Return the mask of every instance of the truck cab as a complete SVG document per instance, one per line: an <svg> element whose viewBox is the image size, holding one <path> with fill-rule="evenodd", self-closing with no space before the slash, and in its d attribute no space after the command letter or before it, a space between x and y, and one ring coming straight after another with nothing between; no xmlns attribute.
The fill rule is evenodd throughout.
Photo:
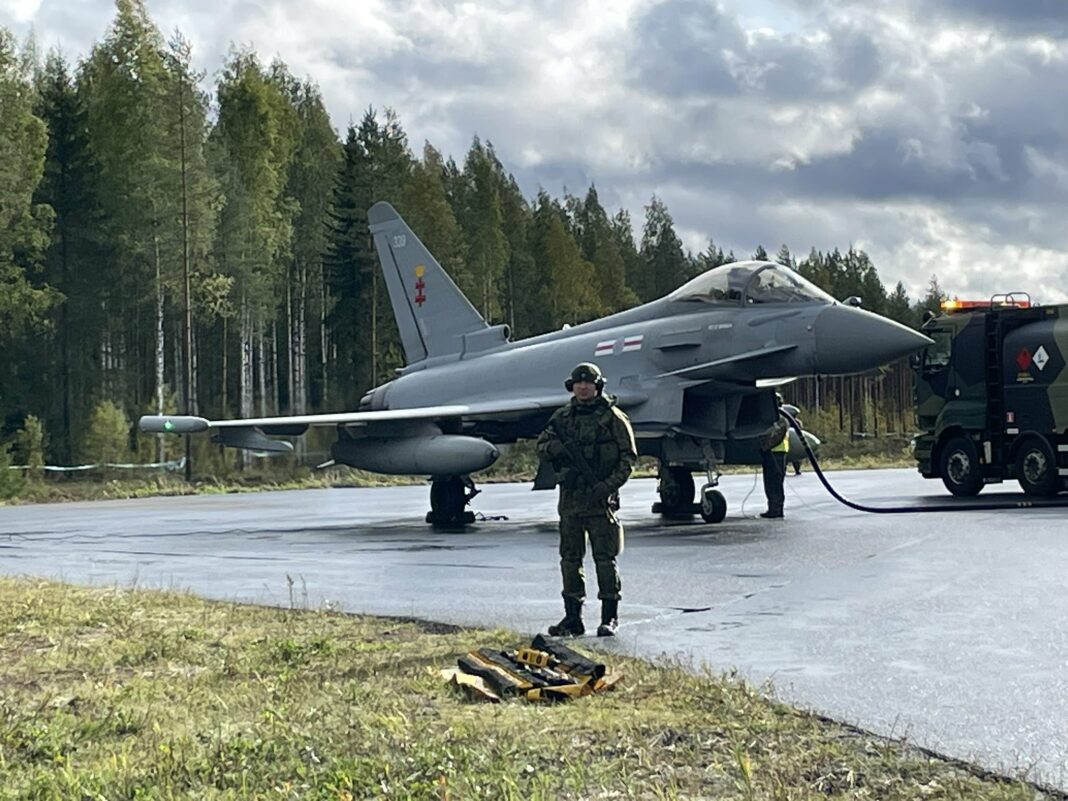
<svg viewBox="0 0 1068 801"><path fill-rule="evenodd" d="M914 441L919 472L927 478L940 478L952 494L963 496L976 495L984 485L1015 477L1028 495L1051 495L1063 489L1068 466L1068 377L1063 370L1062 343L1068 347L1068 317L1061 319L1062 306L1033 307L1027 297L1016 293L977 303L951 302L942 314L929 319L921 330L934 341L913 359L915 407L919 432Z"/></svg>

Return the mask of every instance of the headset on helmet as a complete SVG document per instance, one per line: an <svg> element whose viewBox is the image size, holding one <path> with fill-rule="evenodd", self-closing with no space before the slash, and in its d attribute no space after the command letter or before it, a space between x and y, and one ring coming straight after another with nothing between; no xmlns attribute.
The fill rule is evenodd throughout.
<svg viewBox="0 0 1068 801"><path fill-rule="evenodd" d="M605 382L604 375L598 366L592 363L584 362L576 366L572 371L569 378L565 380L564 385L568 392L572 391L575 383L583 381L586 381L594 384L598 391L604 390Z"/></svg>

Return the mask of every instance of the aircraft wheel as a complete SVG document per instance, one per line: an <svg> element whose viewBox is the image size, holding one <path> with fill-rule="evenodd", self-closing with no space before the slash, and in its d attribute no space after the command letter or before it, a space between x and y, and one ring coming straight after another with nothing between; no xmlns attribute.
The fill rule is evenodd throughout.
<svg viewBox="0 0 1068 801"><path fill-rule="evenodd" d="M430 495L431 510L427 517L427 521L436 527L451 527L462 526L466 522L464 512L466 497L463 481L458 475L444 480L432 481Z"/></svg>
<svg viewBox="0 0 1068 801"><path fill-rule="evenodd" d="M661 500L660 509L661 513L668 515L688 512L692 509L695 491L695 486L692 474L687 467L674 466L662 468L658 488L658 492Z"/></svg>
<svg viewBox="0 0 1068 801"><path fill-rule="evenodd" d="M1055 456L1051 447L1045 438L1035 435L1028 437L1018 449L1015 465L1016 476L1024 492L1032 496L1047 496L1055 494L1058 488L1058 476Z"/></svg>
<svg viewBox="0 0 1068 801"><path fill-rule="evenodd" d="M966 497L975 496L983 487L977 450L972 440L965 436L955 436L943 447L940 459L940 473L944 484L949 491L956 496Z"/></svg>
<svg viewBox="0 0 1068 801"><path fill-rule="evenodd" d="M713 488L709 484L702 488L701 498L701 516L706 523L717 523L722 522L726 515L727 508L727 504L725 499L721 492Z"/></svg>

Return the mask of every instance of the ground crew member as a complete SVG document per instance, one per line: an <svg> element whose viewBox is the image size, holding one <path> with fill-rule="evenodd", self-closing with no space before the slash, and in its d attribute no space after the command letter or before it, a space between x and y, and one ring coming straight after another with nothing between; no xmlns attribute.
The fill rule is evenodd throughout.
<svg viewBox="0 0 1068 801"><path fill-rule="evenodd" d="M552 636L579 636L585 632L582 616L585 588L583 563L588 535L596 567L601 614L598 636L612 636L616 633L621 585L616 559L623 546L623 530L615 515L618 504L618 490L629 478L637 457L634 435L627 416L615 406L614 399L603 394L605 379L600 369L593 363L581 363L575 367L564 386L574 395L569 403L555 412L537 442L539 457L551 463L559 485L560 543L559 547L565 617L547 630Z"/></svg>
<svg viewBox="0 0 1068 801"><path fill-rule="evenodd" d="M764 491L767 499L767 510L759 515L763 518L784 518L783 512L785 496L784 489L784 481L786 469L786 460L789 444L787 435L788 425L784 418L778 413L783 401L781 394L776 393L776 420L762 437L760 442Z"/></svg>

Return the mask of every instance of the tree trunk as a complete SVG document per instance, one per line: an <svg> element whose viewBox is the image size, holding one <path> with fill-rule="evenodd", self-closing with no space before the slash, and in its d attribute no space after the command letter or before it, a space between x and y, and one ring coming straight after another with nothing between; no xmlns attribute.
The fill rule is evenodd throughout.
<svg viewBox="0 0 1068 801"><path fill-rule="evenodd" d="M277 322L272 320L270 326L270 338L267 344L270 368L269 380L270 384L270 402L268 406L268 414L278 414L280 407L280 382L278 373L279 353L278 355Z"/></svg>
<svg viewBox="0 0 1068 801"><path fill-rule="evenodd" d="M225 417L229 415L228 398L228 316L221 316L222 329L221 344L221 370L222 374L221 381L221 405L220 416Z"/></svg>
<svg viewBox="0 0 1068 801"><path fill-rule="evenodd" d="M189 243L188 185L186 144L185 84L185 74L183 70L178 83L179 93L179 136L180 158L181 216L184 311L184 323L185 357L182 362L184 367L184 385L182 409L185 414L190 415L196 414L196 398L193 362L194 358L193 345ZM185 435L185 478L187 482L192 480L192 453L191 436Z"/></svg>
<svg viewBox="0 0 1068 801"><path fill-rule="evenodd" d="M239 417L248 418L253 416L254 394L253 351L253 336L251 314L246 299L242 297L240 309L240 402ZM239 453L239 465L241 469L247 468L249 461L247 451L242 449Z"/></svg>
<svg viewBox="0 0 1068 801"><path fill-rule="evenodd" d="M259 406L260 416L264 417L268 415L267 406L267 373L268 367L265 356L264 327L261 322L257 322L255 329L255 335L257 351L258 365L258 374Z"/></svg>
<svg viewBox="0 0 1068 801"><path fill-rule="evenodd" d="M293 321L294 315L292 285L291 280L287 280L286 287L286 354L287 376L287 405L289 412L293 414L295 387L294 364L294 353L295 349L294 336L294 325Z"/></svg>
<svg viewBox="0 0 1068 801"><path fill-rule="evenodd" d="M251 315L246 299L242 297L240 315L240 348L241 352L240 383L240 402L239 417L252 417L254 411L253 407L254 403L253 340Z"/></svg>
<svg viewBox="0 0 1068 801"><path fill-rule="evenodd" d="M188 339L189 353L189 414L194 415L199 415L198 383L199 369L198 361L199 337L195 328L191 327Z"/></svg>
<svg viewBox="0 0 1068 801"><path fill-rule="evenodd" d="M184 362L184 349L182 341L183 332L181 319L174 316L171 331L173 356L171 364L172 372L172 384L176 393L179 413L184 413L186 406L187 388L182 374Z"/></svg>
<svg viewBox="0 0 1068 801"><path fill-rule="evenodd" d="M371 339L371 369L370 386L375 386L378 381L378 327L377 322L378 316L377 312L378 300L378 288L377 271L372 271L372 302Z"/></svg>
<svg viewBox="0 0 1068 801"><path fill-rule="evenodd" d="M158 235L153 234L155 262L156 292L156 412L162 416L164 409L164 369L165 351L164 328L164 295L161 272L161 260L160 247ZM156 462L163 462L164 448L163 435L156 435Z"/></svg>
<svg viewBox="0 0 1068 801"><path fill-rule="evenodd" d="M293 370L295 374L294 383L294 391L295 397L291 397L291 406L297 414L307 414L307 340L306 317L306 303L307 269L302 265L298 265L297 283L296 322L295 329L297 340L295 349Z"/></svg>
<svg viewBox="0 0 1068 801"><path fill-rule="evenodd" d="M322 381L322 389L321 408L329 408L329 343L326 320L327 312L327 293L325 280L320 281L320 317L319 321L320 337L320 354Z"/></svg>

